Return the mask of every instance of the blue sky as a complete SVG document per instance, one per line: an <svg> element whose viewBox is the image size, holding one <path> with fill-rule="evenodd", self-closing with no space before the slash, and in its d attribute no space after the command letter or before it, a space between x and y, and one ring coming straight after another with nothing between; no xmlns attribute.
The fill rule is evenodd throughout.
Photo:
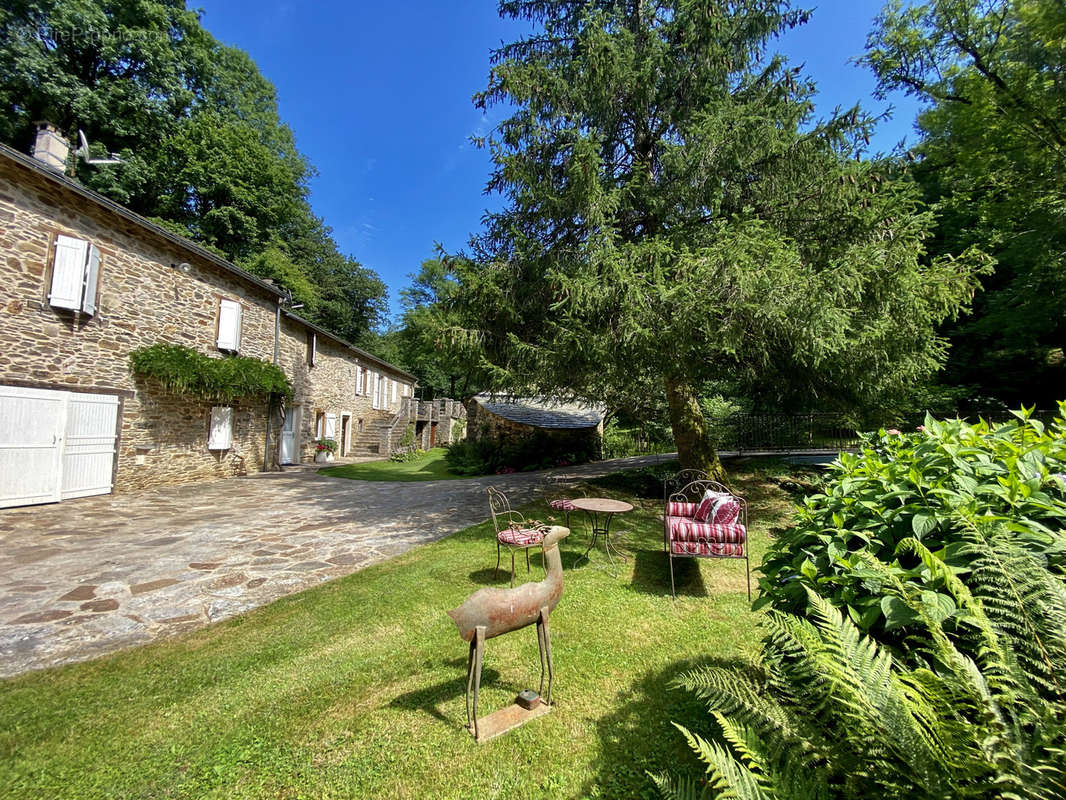
<svg viewBox="0 0 1066 800"><path fill-rule="evenodd" d="M412 0L396 3L345 2L341 0L301 3L278 0L197 0L189 5L203 8L202 24L219 40L247 51L277 88L281 115L319 173L312 181L311 204L333 229L340 248L377 272L389 286L392 310L398 312L398 293L439 241L449 251L459 250L478 227L485 208L499 204L483 192L491 167L487 152L471 146L469 136L486 134L502 112L490 110L488 117L473 107L471 96L483 87L489 70L489 50L520 35L526 27L497 18L495 0ZM861 52L880 2L825 0L817 5L810 25L789 33L777 47L795 63L803 63L819 85L818 112L862 102L869 111L881 111L890 104L872 99L874 83L871 73L847 62ZM887 152L906 136L911 140L916 106L907 98L893 96L894 118L881 126L872 146Z"/></svg>

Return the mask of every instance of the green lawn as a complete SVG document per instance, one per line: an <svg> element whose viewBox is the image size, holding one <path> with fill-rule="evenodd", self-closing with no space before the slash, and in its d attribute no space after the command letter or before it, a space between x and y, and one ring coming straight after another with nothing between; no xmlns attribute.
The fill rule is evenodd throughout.
<svg viewBox="0 0 1066 800"><path fill-rule="evenodd" d="M358 480L404 482L459 479L467 477L449 472L443 455L447 452L445 448L435 448L425 452L425 456L420 459L406 462L378 461L329 467L319 471L324 475Z"/></svg>
<svg viewBox="0 0 1066 800"><path fill-rule="evenodd" d="M0 797L39 798L350 798L488 798L655 797L645 770L700 771L672 720L704 728L707 716L690 696L670 688L671 679L698 663L747 662L758 649L758 632L744 593L743 561L678 560L679 599L672 602L656 501L637 501L637 510L620 518L618 528L633 528L628 541L633 557L617 579L602 571L602 549L591 563L575 564L587 541L581 523L562 545L565 592L551 620L556 671L554 712L487 744L477 746L463 728L466 646L446 612L476 589L493 583L495 548L491 529L484 523L370 568L197 632L91 662L0 681ZM535 632L531 627L486 643L481 713L506 705L522 687L536 687L539 669ZM760 562L770 528L785 520L791 501L764 473L732 476L751 503L753 563ZM540 504L522 510L543 519L550 513ZM595 494L622 495L596 487ZM532 573L541 577L538 555Z"/></svg>

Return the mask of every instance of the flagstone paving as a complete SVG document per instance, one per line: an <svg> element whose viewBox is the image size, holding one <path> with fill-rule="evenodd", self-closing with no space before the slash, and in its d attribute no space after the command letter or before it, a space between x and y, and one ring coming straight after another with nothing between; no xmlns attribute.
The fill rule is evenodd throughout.
<svg viewBox="0 0 1066 800"><path fill-rule="evenodd" d="M659 460L654 456L595 463L552 471L458 480L411 483L362 482L324 476L308 470L261 474L253 477L0 511L0 676L93 657L224 619L443 537L488 518L485 487L499 485L517 505L533 500L554 480L575 481Z"/></svg>

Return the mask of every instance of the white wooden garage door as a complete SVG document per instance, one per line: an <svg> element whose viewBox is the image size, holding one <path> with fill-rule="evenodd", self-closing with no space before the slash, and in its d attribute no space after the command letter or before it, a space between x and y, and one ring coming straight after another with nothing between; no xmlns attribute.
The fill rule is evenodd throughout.
<svg viewBox="0 0 1066 800"><path fill-rule="evenodd" d="M117 396L0 386L0 507L36 504L112 492L119 400Z"/></svg>

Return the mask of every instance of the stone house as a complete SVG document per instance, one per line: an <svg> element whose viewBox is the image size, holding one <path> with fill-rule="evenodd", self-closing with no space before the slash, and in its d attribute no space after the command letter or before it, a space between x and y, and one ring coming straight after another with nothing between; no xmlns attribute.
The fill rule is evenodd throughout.
<svg viewBox="0 0 1066 800"><path fill-rule="evenodd" d="M473 441L488 441L504 448L521 446L525 442L537 441L544 450L580 454L598 454L601 450L605 409L544 398L526 398L480 394L468 401L468 437Z"/></svg>
<svg viewBox="0 0 1066 800"><path fill-rule="evenodd" d="M416 377L365 352L284 308L286 293L194 243L143 218L64 175L65 144L51 128L41 127L34 158L0 145L0 507L54 501L89 495L227 477L313 459L315 439L334 438L344 453L379 450L380 429L395 420L405 398L413 398ZM296 390L291 404L270 403L268 398L241 400L225 406L170 391L131 373L130 352L157 343L179 344L219 359L233 352L278 364Z"/></svg>

